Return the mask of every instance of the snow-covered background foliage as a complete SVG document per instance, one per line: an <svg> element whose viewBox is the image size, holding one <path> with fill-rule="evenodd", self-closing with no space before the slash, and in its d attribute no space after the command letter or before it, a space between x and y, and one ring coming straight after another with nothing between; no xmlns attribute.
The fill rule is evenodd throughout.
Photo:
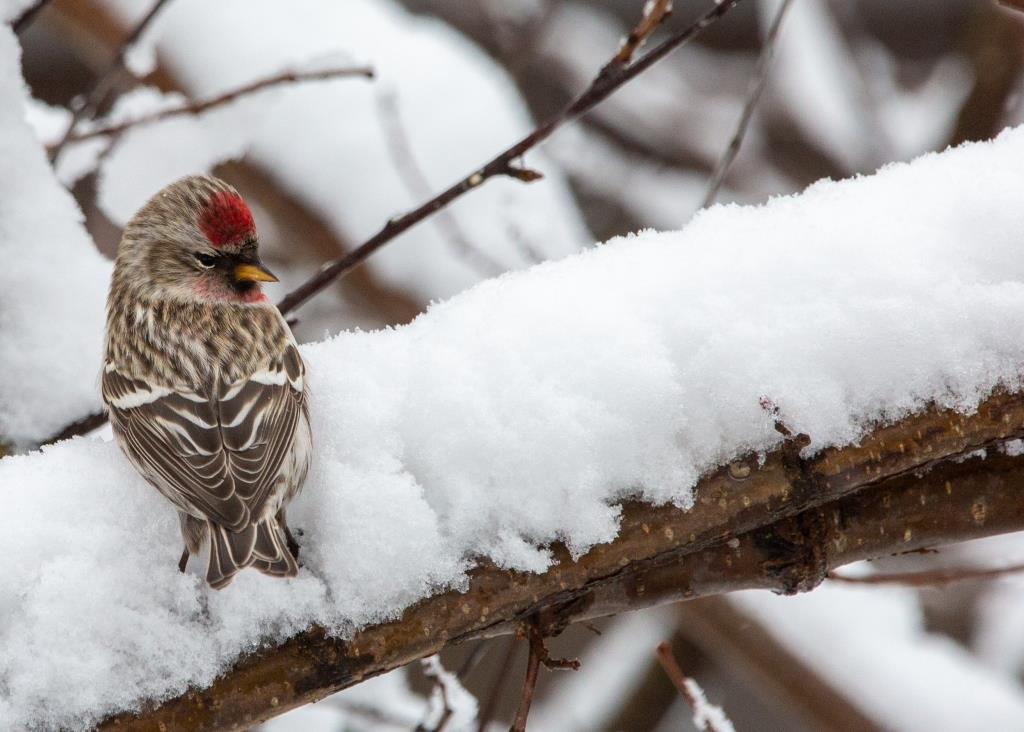
<svg viewBox="0 0 1024 732"><path fill-rule="evenodd" d="M742 202L694 214L742 107L758 40L780 3L751 0L705 45L688 46L527 157L543 182L493 181L378 253L360 274L303 307L297 329L312 374L317 457L307 489L290 514L304 531L304 569L296 581L278 582L244 572L226 592L209 592L197 576L177 574L177 519L102 434L0 460L0 557L0 728L82 728L104 714L205 684L247 649L319 622L339 632L386 618L441 588L460 587L476 557L530 572L545 569L555 539L579 553L616 535L619 499L632 497L687 506L697 476L744 451L770 449L778 439L758 400L770 395L792 427L813 435L814 448L852 443L871 420L893 419L933 401L968 410L998 384L1018 386L1024 350L1024 261L1021 256L1024 130L851 180L806 187L820 177L846 178L1019 123L1020 62L996 102L970 93L985 80L993 38L1007 56L1024 41L1017 21L970 0L888 7L795 0L780 36L769 85L720 200ZM215 94L287 69L370 64L377 76L277 87L205 113L138 127L118 138L69 145L52 170L44 150L65 132L74 80L105 68L116 42L151 6L138 0L55 0L20 38L0 26L0 407L0 443L27 449L98 408L97 378L106 285L119 228L150 194L182 174L211 170L233 181L251 201L282 294L335 255L513 142L584 85L612 52L642 2L310 0L171 0L127 58L134 78L102 114L117 121ZM941 591L831 587L791 600L747 592L726 602L881 727L914 730L1024 729L1024 582L1009 578ZM682 609L664 608L607 623L602 637L571 636L584 668L541 689L531 730L630 729L657 642L670 638L690 648L689 667L742 729L808 725L713 649L698 647L699 625ZM475 671L456 679L438 663L393 673L265 725L270 731L433 728L442 717L440 677L454 712L445 729L474 729L504 652L489 651ZM1012 536L951 549L940 561L994 564L1024 559L1024 543ZM679 729L691 716L673 697L648 711L644 728ZM0 20L13 21L31 2L0 0ZM956 35L968 16L983 29L982 40ZM499 718L515 701L517 679L499 702Z"/></svg>

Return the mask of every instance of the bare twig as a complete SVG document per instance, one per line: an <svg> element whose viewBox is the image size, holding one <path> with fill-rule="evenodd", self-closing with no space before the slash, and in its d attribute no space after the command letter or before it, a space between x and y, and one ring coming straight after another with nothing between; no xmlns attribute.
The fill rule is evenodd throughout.
<svg viewBox="0 0 1024 732"><path fill-rule="evenodd" d="M993 568L965 567L942 568L933 570L860 576L851 576L831 571L828 575L828 579L846 583L875 585L894 584L916 587L939 586L964 581L993 579L1017 573L1024 572L1024 563L1002 567Z"/></svg>
<svg viewBox="0 0 1024 732"><path fill-rule="evenodd" d="M496 710L507 676L511 670L518 646L514 637L508 640L507 650L481 709L478 721L477 732L485 732Z"/></svg>
<svg viewBox="0 0 1024 732"><path fill-rule="evenodd" d="M680 693L684 698L692 710L697 704L697 700L692 694L686 683L687 678L682 671L677 662L674 656L669 642L664 641L657 646L656 651L658 660L666 674Z"/></svg>
<svg viewBox="0 0 1024 732"><path fill-rule="evenodd" d="M740 149L747 132L755 109L765 88L778 37L784 17L791 4L791 0L783 0L778 9L767 32L751 79L745 104L733 135L726 149L713 170L701 208L706 208L714 202L720 190L728 171Z"/></svg>
<svg viewBox="0 0 1024 732"><path fill-rule="evenodd" d="M348 77L374 78L374 70L369 67L342 67L315 71L300 72L290 71L284 72L246 84L205 100L197 100L179 107L158 111L122 122L101 126L87 132L73 134L67 138L65 145L104 136L117 137L132 128L184 115L197 115L232 102L240 98L280 85L331 80Z"/></svg>
<svg viewBox="0 0 1024 732"><path fill-rule="evenodd" d="M541 655L532 641L532 636L535 631L531 625L531 630L528 631L530 636L529 651L526 674L524 680L522 696L519 707L509 732L525 732L527 720L538 679Z"/></svg>
<svg viewBox="0 0 1024 732"><path fill-rule="evenodd" d="M691 679L684 675L672 652L671 645L667 642L661 642L656 649L657 657L666 674L683 697L693 711L695 725L705 732L734 732L731 723L724 719L716 719L716 714L707 713L712 709L720 714L720 709L709 705L700 687Z"/></svg>
<svg viewBox="0 0 1024 732"><path fill-rule="evenodd" d="M32 23L38 15L40 11L44 9L51 0L38 0L33 5L25 10L12 24L12 29L16 35L21 35Z"/></svg>
<svg viewBox="0 0 1024 732"><path fill-rule="evenodd" d="M521 702L512 726L509 732L525 732L527 720L534 694L538 678L539 669L542 664L549 669L578 670L581 664L575 659L559 659L551 658L544 642L544 637L537 618L533 618L521 627L516 637L525 637L529 644L529 655Z"/></svg>
<svg viewBox="0 0 1024 732"><path fill-rule="evenodd" d="M151 9L119 46L112 61L105 71L97 77L90 91L86 94L84 102L73 110L72 118L61 140L50 150L50 162L55 163L80 122L94 117L126 69L125 60L128 52L154 20L168 0L156 0Z"/></svg>
<svg viewBox="0 0 1024 732"><path fill-rule="evenodd" d="M720 0L688 27L675 33L632 63L625 64L618 61L619 53L606 64L591 84L559 114L536 129L478 169L416 208L392 219L377 233L349 254L325 264L318 272L286 296L278 306L285 315L300 306L338 277L353 269L384 245L471 190L493 177L506 175L528 183L541 177L540 173L514 163L565 124L577 118L608 97L624 84L639 75L673 51L692 39L724 15L742 0ZM640 25L647 25L646 35L654 30L646 14Z"/></svg>
<svg viewBox="0 0 1024 732"><path fill-rule="evenodd" d="M415 198L425 198L431 195L430 185L417 161L403 123L395 92L383 92L377 95L377 106L382 128L388 143L388 149L396 170L409 193ZM459 255L485 276L493 276L502 273L506 268L473 245L450 210L444 209L437 212L437 222L446 239Z"/></svg>

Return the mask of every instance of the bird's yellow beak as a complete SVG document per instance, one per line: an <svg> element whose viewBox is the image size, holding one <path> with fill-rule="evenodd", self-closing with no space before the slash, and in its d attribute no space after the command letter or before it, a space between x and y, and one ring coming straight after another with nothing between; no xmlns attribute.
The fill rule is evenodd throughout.
<svg viewBox="0 0 1024 732"><path fill-rule="evenodd" d="M233 271L233 276L236 282L278 282L278 278L273 274L261 263L256 264L246 263L236 265Z"/></svg>

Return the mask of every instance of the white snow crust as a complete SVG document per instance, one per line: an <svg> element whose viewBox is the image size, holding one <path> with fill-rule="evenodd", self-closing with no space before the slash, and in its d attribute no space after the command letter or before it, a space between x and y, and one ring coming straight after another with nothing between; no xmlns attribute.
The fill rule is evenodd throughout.
<svg viewBox="0 0 1024 732"><path fill-rule="evenodd" d="M718 206L699 215L683 231L632 235L570 258L496 278L435 306L408 326L380 332L350 332L303 349L311 384L316 459L304 493L290 512L291 522L304 530L304 568L297 579L283 582L245 571L223 592L208 591L197 575L176 572L180 542L174 510L136 474L112 443L82 438L0 462L0 555L8 558L0 583L0 717L19 727L85 727L98 716L207 684L242 652L318 622L338 633L396 616L408 605L443 588L462 587L472 560L483 555L506 567L540 572L550 561L544 545L562 539L576 555L615 537L621 498L689 505L698 475L746 451L771 449L779 440L758 399L772 398L789 425L812 436L812 449L853 442L873 420L896 418L933 402L969 411L999 383L1018 388L1024 351L1024 260L1019 253L1024 211L1015 200L1024 186L1024 127L978 144L888 167L872 177L816 184L803 194L756 207Z"/></svg>
<svg viewBox="0 0 1024 732"><path fill-rule="evenodd" d="M68 423L99 409L98 381L106 289L112 266L98 253L82 224L83 216L69 193L57 182L32 128L26 120L28 95L20 74L20 50L10 27L0 24L0 159L3 171L0 181L0 325L0 440L18 444L35 442L53 434ZM2 9L16 16L17 4Z"/></svg>
<svg viewBox="0 0 1024 732"><path fill-rule="evenodd" d="M684 682L685 687L694 701L693 714L692 718L694 726L699 730L713 730L717 732L736 732L733 724L721 707L710 703L702 687L693 678L686 678Z"/></svg>

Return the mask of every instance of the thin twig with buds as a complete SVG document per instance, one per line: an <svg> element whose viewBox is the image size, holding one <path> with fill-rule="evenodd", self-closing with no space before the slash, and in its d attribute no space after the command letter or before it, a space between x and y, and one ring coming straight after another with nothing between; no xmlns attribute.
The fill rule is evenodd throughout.
<svg viewBox="0 0 1024 732"><path fill-rule="evenodd" d="M544 636L535 617L521 627L517 636L527 638L529 645L529 653L526 676L524 682L522 697L518 711L509 732L525 732L526 724L536 687L540 666L544 665L547 669L578 670L581 663L575 659L563 659L551 658L544 642Z"/></svg>
<svg viewBox="0 0 1024 732"><path fill-rule="evenodd" d="M729 169L739 151L748 130L752 116L765 87L782 22L791 4L791 0L783 0L768 30L750 82L747 98L735 131L726 149L713 170L701 208L706 208L715 201Z"/></svg>
<svg viewBox="0 0 1024 732"><path fill-rule="evenodd" d="M280 85L332 80L349 77L357 77L370 79L374 78L374 70L369 67L342 67L313 71L299 72L287 71L249 83L205 100L197 100L179 107L158 111L122 122L103 125L87 132L76 133L68 137L65 144L73 143L104 136L117 137L132 128L180 116L200 114L232 102L240 98Z"/></svg>
<svg viewBox="0 0 1024 732"><path fill-rule="evenodd" d="M128 52L154 20L168 0L157 0L147 14L124 40L118 48L113 59L108 67L95 81L84 102L74 109L71 120L62 138L51 150L49 155L51 163L55 163L80 122L94 117L107 98L116 83L126 69L125 61Z"/></svg>
<svg viewBox="0 0 1024 732"><path fill-rule="evenodd" d="M392 219L377 233L349 254L325 264L318 272L282 299L278 306L285 315L296 309L335 280L360 264L380 248L420 222L493 177L508 176L529 183L542 177L540 173L516 163L527 152L545 140L566 123L574 120L604 100L624 84L639 75L673 51L694 38L742 0L720 0L688 27L676 33L631 63L631 53L658 27L648 19L657 10L664 19L663 2L653 2L632 35L639 37L627 43L601 70L588 87L559 114L470 174L418 207ZM621 61L625 49L630 49L630 58Z"/></svg>

